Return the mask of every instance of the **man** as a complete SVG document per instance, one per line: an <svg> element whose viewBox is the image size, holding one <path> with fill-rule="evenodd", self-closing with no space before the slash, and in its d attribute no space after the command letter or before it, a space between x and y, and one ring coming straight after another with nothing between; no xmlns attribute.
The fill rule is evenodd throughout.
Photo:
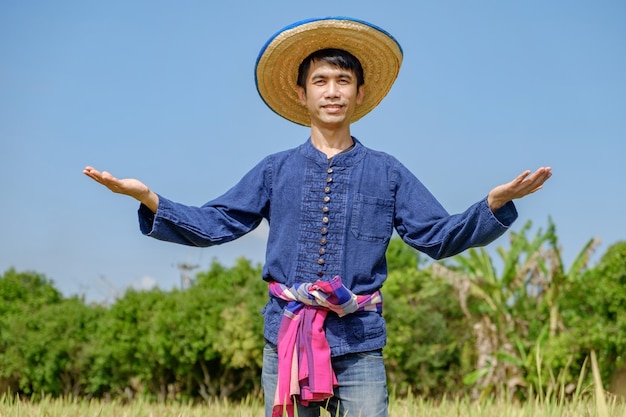
<svg viewBox="0 0 626 417"><path fill-rule="evenodd" d="M318 416L322 405L333 415L370 417L387 415L387 388L382 352L386 339L380 291L387 274L385 252L394 229L407 244L437 259L456 254L470 247L488 244L507 230L518 215L512 201L538 190L551 175L551 168L540 168L533 173L526 171L510 182L493 188L484 198L460 214L449 215L417 178L392 156L368 149L350 134L350 124L372 110L389 91L399 71L402 55L399 44L387 32L366 22L344 17L306 20L292 24L275 35L265 44L256 62L257 91L272 110L291 121L310 127L310 139L296 148L267 156L230 190L201 207L191 207L167 200L136 179L117 179L110 174L87 166L84 173L114 192L129 195L140 201L139 216L141 232L158 239L195 246L209 246L231 241L253 230L265 218L270 226L263 277L269 284L270 298L263 310L266 341L262 379L265 395L266 417L282 415L284 409L293 416L295 399L299 417Z"/></svg>

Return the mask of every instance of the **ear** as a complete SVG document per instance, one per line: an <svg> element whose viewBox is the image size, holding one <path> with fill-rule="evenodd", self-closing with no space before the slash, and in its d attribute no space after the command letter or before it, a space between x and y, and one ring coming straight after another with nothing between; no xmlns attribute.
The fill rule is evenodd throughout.
<svg viewBox="0 0 626 417"><path fill-rule="evenodd" d="M365 93L364 89L364 85L362 85L358 87L358 88L356 100L356 104L359 105L363 103Z"/></svg>
<svg viewBox="0 0 626 417"><path fill-rule="evenodd" d="M299 100L302 105L306 105L306 92L304 88L300 86L297 86L297 92Z"/></svg>

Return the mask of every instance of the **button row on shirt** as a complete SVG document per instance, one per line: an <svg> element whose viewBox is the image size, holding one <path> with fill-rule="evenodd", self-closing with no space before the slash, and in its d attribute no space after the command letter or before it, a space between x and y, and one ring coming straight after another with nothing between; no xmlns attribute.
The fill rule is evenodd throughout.
<svg viewBox="0 0 626 417"><path fill-rule="evenodd" d="M324 205L322 209L323 216L321 220L322 220L323 225L320 231L322 236L320 240L319 257L317 263L322 267L325 263L323 256L326 252L326 249L323 247L327 244L327 240L326 236L328 232L327 226L329 223L329 218L326 214L330 211L328 204L331 200L331 196L327 195L331 193L331 185L333 180L331 174L333 173L333 169L330 167L326 170L329 175L326 179L326 185L324 189L324 193L326 194L323 199ZM319 269L318 276L322 277L324 273L323 269Z"/></svg>

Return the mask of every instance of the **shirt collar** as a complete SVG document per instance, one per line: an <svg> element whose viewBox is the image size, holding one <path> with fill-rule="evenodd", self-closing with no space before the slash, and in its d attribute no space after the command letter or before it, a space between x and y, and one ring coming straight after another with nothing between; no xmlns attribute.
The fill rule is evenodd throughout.
<svg viewBox="0 0 626 417"><path fill-rule="evenodd" d="M367 148L361 144L362 143L352 136L354 143L353 147L332 157L332 166L350 166L356 164L364 157L367 152ZM313 146L310 137L304 144L300 146L300 152L304 154L308 158L313 160L321 166L326 167L328 166L329 160L325 154Z"/></svg>

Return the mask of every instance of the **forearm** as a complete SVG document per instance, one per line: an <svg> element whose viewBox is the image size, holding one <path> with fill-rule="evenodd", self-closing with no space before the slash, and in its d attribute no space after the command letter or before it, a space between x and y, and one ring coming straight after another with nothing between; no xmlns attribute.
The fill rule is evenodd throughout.
<svg viewBox="0 0 626 417"><path fill-rule="evenodd" d="M219 204L215 206L208 204L201 207L187 205L175 202L160 196L158 210L155 212L142 202L138 210L140 230L143 234L160 240L192 246L205 247L229 242L247 233L257 227L263 217L249 212L239 212L234 208L222 210L223 206Z"/></svg>
<svg viewBox="0 0 626 417"><path fill-rule="evenodd" d="M487 203L484 199L470 206L464 213L449 215L443 215L438 219L433 219L429 222L421 224L413 224L410 229L401 226L396 229L404 241L416 249L435 259L440 259L453 256L471 247L484 246L501 236L509 227L517 217L517 211L512 203L506 204L495 213L491 211Z"/></svg>
<svg viewBox="0 0 626 417"><path fill-rule="evenodd" d="M141 203L151 210L151 211L156 214L159 203L159 199L158 195L148 188L147 191L141 195L133 196L135 198Z"/></svg>
<svg viewBox="0 0 626 417"><path fill-rule="evenodd" d="M487 198L487 203L492 212L494 212L494 213L508 203L512 199L502 198L497 196L497 192L495 190L491 190L488 195Z"/></svg>

